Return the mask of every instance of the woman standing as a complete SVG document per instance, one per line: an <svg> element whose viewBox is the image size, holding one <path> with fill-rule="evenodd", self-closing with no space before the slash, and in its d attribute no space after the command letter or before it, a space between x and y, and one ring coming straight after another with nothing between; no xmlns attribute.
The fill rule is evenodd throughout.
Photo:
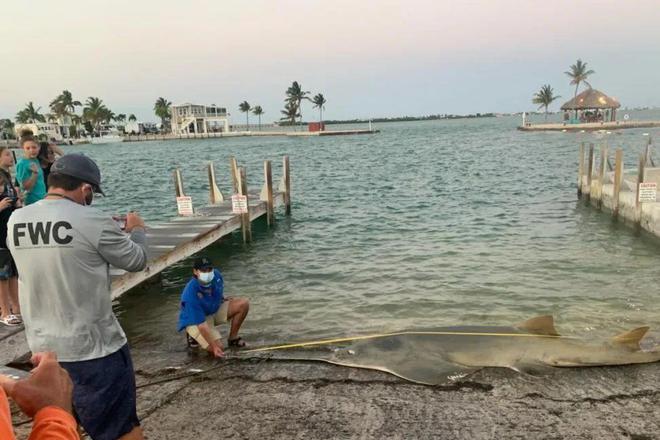
<svg viewBox="0 0 660 440"><path fill-rule="evenodd" d="M55 160L60 157L64 155L63 151L57 144L53 143L43 142L39 142L40 150L38 156L43 173L45 185L48 186L47 182L51 167Z"/></svg>
<svg viewBox="0 0 660 440"><path fill-rule="evenodd" d="M22 324L18 294L17 271L12 257L6 245L7 231L7 224L10 216L20 203L17 189L14 187L9 169L14 164L13 157L10 150L4 147L0 147L0 324L14 326Z"/></svg>

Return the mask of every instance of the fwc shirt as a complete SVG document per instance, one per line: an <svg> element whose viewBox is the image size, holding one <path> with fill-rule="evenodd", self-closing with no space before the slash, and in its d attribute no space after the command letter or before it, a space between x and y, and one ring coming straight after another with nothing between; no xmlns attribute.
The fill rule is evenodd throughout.
<svg viewBox="0 0 660 440"><path fill-rule="evenodd" d="M181 295L180 312L177 330L180 331L191 325L197 325L203 323L207 316L215 314L218 310L224 299L223 293L224 285L222 276L219 270L214 269L214 278L208 286L201 284L196 277L192 277L185 287Z"/></svg>
<svg viewBox="0 0 660 440"><path fill-rule="evenodd" d="M43 172L38 159L32 159L22 158L16 165L16 177L19 183L21 189L25 195L24 202L26 206L44 198L47 193L46 185L45 185ZM33 175L31 167L35 164L38 171L36 180L33 186L30 190L25 190L24 185L24 181L30 179Z"/></svg>
<svg viewBox="0 0 660 440"><path fill-rule="evenodd" d="M67 199L44 199L14 212L9 220L7 244L19 271L19 296L28 344L32 352L54 351L60 361L72 362L101 358L118 351L126 342L125 335L112 311L110 286L109 264L131 272L142 270L146 266L147 258L145 246L146 240L144 229L135 229L130 236L121 231L113 219L96 208L83 206Z"/></svg>

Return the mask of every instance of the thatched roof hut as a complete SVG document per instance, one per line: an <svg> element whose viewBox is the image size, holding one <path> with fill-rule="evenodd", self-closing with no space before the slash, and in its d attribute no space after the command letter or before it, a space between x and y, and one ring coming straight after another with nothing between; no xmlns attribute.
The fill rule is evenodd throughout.
<svg viewBox="0 0 660 440"><path fill-rule="evenodd" d="M561 110L580 110L603 109L615 109L621 106L619 102L616 99L612 98L597 90L589 88L561 106Z"/></svg>

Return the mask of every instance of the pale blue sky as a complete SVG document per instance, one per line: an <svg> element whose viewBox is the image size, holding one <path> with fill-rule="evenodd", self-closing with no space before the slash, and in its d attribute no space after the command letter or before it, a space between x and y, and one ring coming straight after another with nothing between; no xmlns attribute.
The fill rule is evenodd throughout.
<svg viewBox="0 0 660 440"><path fill-rule="evenodd" d="M286 87L295 79L313 93L323 92L328 100L326 119L446 113L508 112L534 109L530 96L547 82L563 97L570 98L574 92L563 73L579 56L597 72L591 79L593 86L619 99L624 106L660 106L660 33L658 0L615 1L521 0L446 1L442 0L370 1L255 0L251 1L205 0L61 1L11 0L3 6L0 34L0 117L12 117L29 100L45 108L62 89L69 89L81 102L89 96L99 96L117 113L134 113L142 120L155 120L152 109L156 97L163 96L176 103L189 101L227 106L237 122L244 120L236 107L244 99L265 109L265 121L278 120ZM316 113L309 105L304 110L306 119Z"/></svg>

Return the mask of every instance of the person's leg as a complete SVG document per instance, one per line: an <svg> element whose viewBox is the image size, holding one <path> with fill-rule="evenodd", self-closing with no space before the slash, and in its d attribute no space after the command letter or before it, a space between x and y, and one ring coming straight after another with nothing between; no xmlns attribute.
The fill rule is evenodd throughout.
<svg viewBox="0 0 660 440"><path fill-rule="evenodd" d="M229 338L230 341L238 337L238 333L249 311L249 301L245 298L232 298L228 303L227 319L231 322Z"/></svg>
<svg viewBox="0 0 660 440"><path fill-rule="evenodd" d="M16 315L20 315L21 311L18 296L18 276L13 276L8 280L9 292L9 299L11 303L12 312Z"/></svg>
<svg viewBox="0 0 660 440"><path fill-rule="evenodd" d="M7 318L11 313L10 309L11 307L10 303L9 286L9 281L5 280L0 280L0 318L3 319Z"/></svg>

